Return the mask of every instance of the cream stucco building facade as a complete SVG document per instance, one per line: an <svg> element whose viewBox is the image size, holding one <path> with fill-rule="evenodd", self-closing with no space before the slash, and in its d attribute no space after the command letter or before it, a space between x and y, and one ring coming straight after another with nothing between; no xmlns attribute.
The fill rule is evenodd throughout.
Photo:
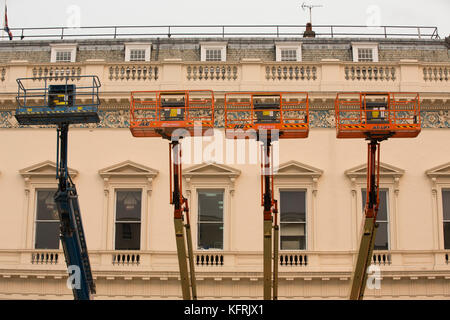
<svg viewBox="0 0 450 320"><path fill-rule="evenodd" d="M384 237L374 255L374 265L379 267L380 288L366 290L366 299L450 299L450 45L448 40L366 39L258 39L252 38L190 39L39 41L16 41L0 43L0 299L72 299L72 293L66 286L66 267L62 251L52 236L51 218L41 216L52 211L47 191L55 189L56 132L54 128L20 127L14 119L16 77L98 75L102 83L100 112L101 122L97 125L74 126L69 133L69 164L78 191L98 299L179 299L181 294L169 191L168 142L158 138L133 138L128 128L130 90L210 89L216 92L216 128L214 138L185 139L184 192L190 203L199 299L262 299L263 225L256 143L227 142L223 133L223 96L228 91L307 91L310 95L310 133L308 139L284 139L277 144L279 169L275 177L275 195L280 201L283 215L283 199L289 203L289 192L302 196L300 220L285 221L279 261L279 299L348 299L362 218L362 200L365 183L366 142L358 139L337 139L334 124L334 98L339 91L395 91L420 93L423 132L415 139L391 139L381 144L381 186L384 193ZM202 207L215 206L217 220L201 221ZM120 218L127 205L138 213L130 220ZM208 195L218 198L216 202L203 202Z"/></svg>

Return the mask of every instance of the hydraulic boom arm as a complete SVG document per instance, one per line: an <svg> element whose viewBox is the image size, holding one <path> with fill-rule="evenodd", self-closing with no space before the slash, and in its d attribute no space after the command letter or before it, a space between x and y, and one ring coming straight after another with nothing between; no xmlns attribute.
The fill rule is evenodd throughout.
<svg viewBox="0 0 450 320"><path fill-rule="evenodd" d="M380 144L376 139L372 139L368 145L367 187L367 196L364 214L364 222L358 255L353 278L350 297L351 300L363 300L364 292L366 286L367 276L367 269L370 265L373 252L377 226L376 221L379 205L379 194Z"/></svg>
<svg viewBox="0 0 450 320"><path fill-rule="evenodd" d="M170 186L171 190L170 195L170 202L174 207L174 221L177 250L182 288L183 300L197 299L197 298L194 263L191 231L190 226L188 200L182 196L182 177L181 154L181 144L177 140L171 142L169 147L170 171ZM186 225L183 221L183 212L186 219ZM187 253L186 250L186 244L187 246Z"/></svg>
<svg viewBox="0 0 450 320"><path fill-rule="evenodd" d="M68 124L61 124L58 129L57 173L58 185L58 189L54 197L59 216L60 224L60 237L69 273L73 273L72 288L75 300L90 300L96 291L95 284L93 280L86 242L85 236L82 223L76 188L69 175L67 163L68 139Z"/></svg>
<svg viewBox="0 0 450 320"><path fill-rule="evenodd" d="M277 202L274 198L273 177L273 165L272 142L269 136L267 139L260 140L263 142L261 153L262 160L261 163L261 181L262 203L264 210L263 219L264 217L264 240L263 244L264 248L264 262L263 266L264 280L264 299L269 300L272 298L277 301L278 275L278 236L279 228L277 222L277 217L278 209ZM273 254L272 251L272 245L273 247Z"/></svg>

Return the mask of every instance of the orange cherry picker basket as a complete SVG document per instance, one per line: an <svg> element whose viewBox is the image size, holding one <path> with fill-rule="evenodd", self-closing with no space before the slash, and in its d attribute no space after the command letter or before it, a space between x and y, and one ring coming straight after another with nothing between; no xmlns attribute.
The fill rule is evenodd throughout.
<svg viewBox="0 0 450 320"><path fill-rule="evenodd" d="M338 138L367 138L379 136L379 137L408 138L415 137L421 132L420 106L419 93L384 93L380 92L356 93L346 93L338 93L335 102L336 128Z"/></svg>
<svg viewBox="0 0 450 320"><path fill-rule="evenodd" d="M302 92L233 92L225 94L225 129L227 138L241 139L252 138L257 139L259 130L278 130L279 134L279 138L304 138L308 136L309 130L309 117L308 119L309 106L308 93Z"/></svg>
<svg viewBox="0 0 450 320"><path fill-rule="evenodd" d="M175 130L180 129L184 129L191 135L205 135L212 134L212 129L214 125L214 93L210 90L174 90L170 91L135 91L131 93L130 122L130 129L134 137L165 137L170 138Z"/></svg>

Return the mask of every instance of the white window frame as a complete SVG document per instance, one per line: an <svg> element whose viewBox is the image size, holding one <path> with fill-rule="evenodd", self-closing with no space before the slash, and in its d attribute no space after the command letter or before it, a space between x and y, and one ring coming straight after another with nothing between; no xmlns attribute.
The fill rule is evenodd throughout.
<svg viewBox="0 0 450 320"><path fill-rule="evenodd" d="M196 241L197 247L196 245L196 250L208 250L223 251L225 247L225 215L226 205L225 201L226 191L224 188L195 188L196 190L196 197L197 201L196 202L197 206L196 219L197 223L196 224ZM198 228L200 223L199 218L200 215L198 201L199 196L199 192L212 191L218 191L218 190L222 191L223 197L222 221L223 228L222 231L222 249L218 248L214 248L208 249L199 248L199 232ZM213 222L202 222L205 223L215 223Z"/></svg>
<svg viewBox="0 0 450 320"><path fill-rule="evenodd" d="M145 50L145 57L144 61L148 62L149 61L151 60L151 53L152 43L150 43L144 42L146 43L138 42L135 42L131 43L125 43L125 61L128 62L140 62L138 61L131 61L131 50Z"/></svg>
<svg viewBox="0 0 450 320"><path fill-rule="evenodd" d="M56 178L55 180L56 164L51 161L44 161L20 170L18 171L24 180L25 184L25 202L23 215L25 223L23 227L22 248L41 251L47 249L35 249L37 202L37 190L46 190L51 189L55 190L59 187ZM69 173L72 179L75 179L78 174L76 170L69 168ZM59 245L59 251L61 251L61 245ZM52 251L50 248L48 251Z"/></svg>
<svg viewBox="0 0 450 320"><path fill-rule="evenodd" d="M317 238L318 233L316 229L315 218L315 214L317 211L317 205L318 181L323 173L323 170L292 160L280 165L277 172L274 175L274 193L277 197L276 199L281 200L280 191L306 191L305 197L306 207L306 232L305 249L299 250L283 250L283 252L296 251L294 252L314 251L317 244L318 243ZM281 241L279 241L279 247L281 250ZM280 223L280 219L278 219L279 225Z"/></svg>
<svg viewBox="0 0 450 320"><path fill-rule="evenodd" d="M221 59L220 61L224 62L226 61L227 47L227 43L225 42L202 42L201 44L200 42L200 47L201 53L200 51L201 61L207 62L206 61L206 51L209 50L220 50L221 52ZM210 62L220 62L218 61L207 61Z"/></svg>
<svg viewBox="0 0 450 320"><path fill-rule="evenodd" d="M61 244L59 238L58 239L58 248L52 249L45 249L35 248L36 246L37 225L38 222L46 222L57 221L52 223L57 223L59 226L59 219L55 220L42 220L38 221L37 215L38 203L38 192L43 191L49 191L51 190L56 192L57 188L38 188L34 190L35 194L34 215L33 238L33 249L36 250L57 250L61 249Z"/></svg>
<svg viewBox="0 0 450 320"><path fill-rule="evenodd" d="M443 216L443 207L442 190L450 190L450 162L444 164L430 169L425 172L431 181L432 203L433 229L433 247L438 250L444 250L444 234L443 225L444 221Z"/></svg>
<svg viewBox="0 0 450 320"><path fill-rule="evenodd" d="M141 205L141 225L140 250L131 250L129 251L137 252L145 250L150 250L153 244L149 240L151 235L149 233L151 222L151 214L155 211L151 206L150 200L153 187L153 179L158 175L158 171L143 165L128 160L108 167L103 169L99 170L99 176L103 179L104 185L103 211L102 218L102 241L101 246L104 250L119 251L115 249L115 233L116 211L116 190L141 190L142 194Z"/></svg>
<svg viewBox="0 0 450 320"><path fill-rule="evenodd" d="M442 215L442 221L441 228L443 236L443 242L442 240L443 249L446 250L450 250L450 248L445 248L445 239L444 235L445 235L444 231L444 227L445 223L450 223L450 218L449 220L445 220L444 218L443 197L443 191L450 192L450 186L447 187L441 188L440 196L441 196Z"/></svg>
<svg viewBox="0 0 450 320"><path fill-rule="evenodd" d="M388 233L389 251L396 250L399 248L398 241L399 237L397 220L398 212L398 198L400 190L400 178L404 175L404 170L385 163L380 162L380 189L387 190L388 214ZM367 165L363 164L345 171L346 176L350 179L351 185L352 213L351 217L352 231L352 246L353 250L358 250L362 225L364 221L364 212L362 208L362 190L367 188Z"/></svg>
<svg viewBox="0 0 450 320"><path fill-rule="evenodd" d="M141 193L141 203L140 222L139 220L140 226L140 239L139 248L138 250L134 249L133 250L125 249L125 251L135 251L137 252L142 250L142 240L143 232L142 223L144 212L144 190L141 188L128 188L114 187L114 224L113 239L114 243L113 247L114 251L124 251L121 249L116 249L116 241L115 241L117 230L116 226L117 220L117 193L123 191L140 191ZM137 223L135 222L127 222L130 223ZM118 222L121 223L123 222Z"/></svg>
<svg viewBox="0 0 450 320"><path fill-rule="evenodd" d="M241 171L225 165L213 163L205 164L195 165L184 170L183 171L184 184L186 197L188 198L190 209L191 226L193 242L193 248L198 248L198 190L213 189L219 189L224 190L223 227L223 249L200 249L200 251L211 252L220 252L232 250L237 250L238 247L234 240L233 235L234 230L229 227L233 224L231 212L234 212L234 200L235 180L240 175Z"/></svg>
<svg viewBox="0 0 450 320"><path fill-rule="evenodd" d="M352 54L354 63L355 62L369 63L374 62L379 62L379 60L378 43L366 42L353 42L351 43L352 49ZM372 53L373 61L359 61L359 57L358 52L359 49L371 49Z"/></svg>
<svg viewBox="0 0 450 320"><path fill-rule="evenodd" d="M77 44L50 44L51 50L51 63L68 63L68 62L72 63L76 62ZM57 52L69 52L71 53L71 57L70 61L58 61L56 60Z"/></svg>
<svg viewBox="0 0 450 320"><path fill-rule="evenodd" d="M307 188L298 188L286 187L278 186L277 191L278 198L279 204L278 208L279 212L278 222L279 228L279 252L296 251L307 251L309 246L309 233L308 228L309 222L308 218L309 214L309 202L308 195L309 193ZM289 192L289 191L300 192L305 192L305 223L304 221L305 227L305 249L297 249L296 250L286 249L283 250L281 247L281 234L282 230L281 213L281 193L286 191ZM303 222L287 222L290 223L294 223L299 224Z"/></svg>
<svg viewBox="0 0 450 320"><path fill-rule="evenodd" d="M300 42L283 42L279 43L275 43L276 53L276 61L281 62L282 62L282 51L285 50L295 50L296 52L296 60L294 61L286 61L287 62L295 62L295 61L300 62L302 61L302 43Z"/></svg>

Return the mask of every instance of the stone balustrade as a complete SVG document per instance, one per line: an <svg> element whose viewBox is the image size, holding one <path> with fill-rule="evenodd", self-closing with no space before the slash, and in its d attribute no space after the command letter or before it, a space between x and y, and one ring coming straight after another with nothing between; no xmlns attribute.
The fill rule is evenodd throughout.
<svg viewBox="0 0 450 320"><path fill-rule="evenodd" d="M4 93L4 99L14 99L17 88L16 79L20 77L50 77L50 81L58 81L66 77L76 82L79 75L98 75L102 84L101 95L119 94L128 99L126 92L137 90L209 89L221 92L233 91L286 91L330 92L343 91L400 91L427 93L448 93L450 70L450 64L423 63L409 60L397 62L358 63L327 60L315 63L307 62L265 62L250 59L239 62L219 62L215 63L174 61L129 63L106 63L102 61L90 61L83 63L36 64L21 62L0 65L0 88Z"/></svg>
<svg viewBox="0 0 450 320"><path fill-rule="evenodd" d="M390 65L368 64L370 65L355 63L353 64L346 64L344 68L345 76L345 80L350 81L381 81L392 82L396 81L398 72L398 67L394 65Z"/></svg>
<svg viewBox="0 0 450 320"><path fill-rule="evenodd" d="M189 81L212 81L216 80L221 81L236 81L239 75L238 70L238 64L223 64L189 64L185 66L186 74L186 79Z"/></svg>
<svg viewBox="0 0 450 320"><path fill-rule="evenodd" d="M265 77L268 81L272 80L287 81L314 81L318 80L318 71L321 67L317 65L281 64L272 64L266 66L265 71Z"/></svg>
<svg viewBox="0 0 450 320"><path fill-rule="evenodd" d="M178 262L176 252L141 251L107 251L89 250L91 263L94 274L105 274L126 269L131 273L144 271L157 274L178 272ZM310 275L315 273L319 276L325 273L351 276L357 253L344 251L280 251L278 260L282 273L297 273L300 269ZM450 268L448 261L449 251L415 251L374 251L372 264L380 267L386 272L393 272L397 276L409 276L414 272L429 275L449 274ZM22 274L28 274L45 273L49 271L65 271L66 267L63 252L59 250L0 250L0 265L1 275L7 273L13 275L18 272ZM263 256L260 252L202 251L194 251L194 262L198 273L213 271L240 273L251 273L258 274L262 272Z"/></svg>
<svg viewBox="0 0 450 320"><path fill-rule="evenodd" d="M424 66L423 69L423 80L426 82L444 82L448 83L450 76L450 66L446 65L435 65L431 66Z"/></svg>

